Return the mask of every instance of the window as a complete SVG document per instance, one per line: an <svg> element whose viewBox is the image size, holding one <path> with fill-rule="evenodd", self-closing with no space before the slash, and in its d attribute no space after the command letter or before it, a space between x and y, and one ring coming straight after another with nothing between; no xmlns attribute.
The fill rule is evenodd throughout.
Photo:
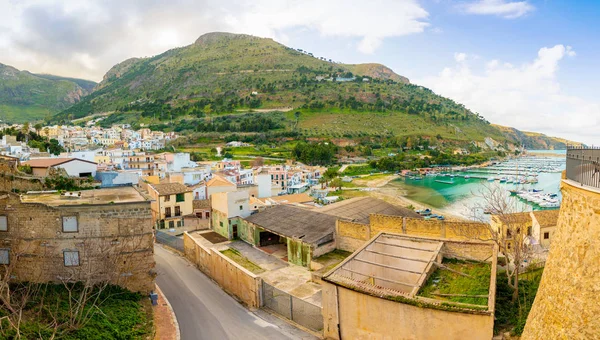
<svg viewBox="0 0 600 340"><path fill-rule="evenodd" d="M76 251L65 250L63 252L64 266L69 267L75 266L79 266L80 262L79 261L79 253L80 252Z"/></svg>
<svg viewBox="0 0 600 340"><path fill-rule="evenodd" d="M90 172L85 172L83 173L79 173L79 177L85 178L83 177L88 177L92 176L92 173Z"/></svg>
<svg viewBox="0 0 600 340"><path fill-rule="evenodd" d="M62 231L65 232L78 232L78 226L77 217L75 216L63 216L62 221Z"/></svg>
<svg viewBox="0 0 600 340"><path fill-rule="evenodd" d="M185 194L183 193L179 193L181 194L176 194L176 202L184 202L185 200Z"/></svg>
<svg viewBox="0 0 600 340"><path fill-rule="evenodd" d="M168 207L166 208L165 209L165 218L167 218L171 217L171 209L172 208Z"/></svg>
<svg viewBox="0 0 600 340"><path fill-rule="evenodd" d="M181 227L181 221L177 221L177 227Z"/></svg>
<svg viewBox="0 0 600 340"><path fill-rule="evenodd" d="M174 228L175 224L174 225L174 221L169 221L169 227L170 229Z"/></svg>
<svg viewBox="0 0 600 340"><path fill-rule="evenodd" d="M10 263L10 254L9 249L0 249L0 264L5 265L11 264Z"/></svg>
<svg viewBox="0 0 600 340"><path fill-rule="evenodd" d="M243 206L241 204L239 207L240 212L241 211L243 210Z"/></svg>
<svg viewBox="0 0 600 340"><path fill-rule="evenodd" d="M179 208L179 206L175 206L175 216L181 216L180 206Z"/></svg>
<svg viewBox="0 0 600 340"><path fill-rule="evenodd" d="M544 232L544 239L549 239L549 232Z"/></svg>
<svg viewBox="0 0 600 340"><path fill-rule="evenodd" d="M8 231L8 225L7 216L0 216L0 231Z"/></svg>
<svg viewBox="0 0 600 340"><path fill-rule="evenodd" d="M170 195L166 195L164 198L165 203L166 202L169 202L170 200Z"/></svg>
<svg viewBox="0 0 600 340"><path fill-rule="evenodd" d="M219 223L220 227L223 227L223 223L221 220Z"/></svg>
<svg viewBox="0 0 600 340"><path fill-rule="evenodd" d="M530 236L532 235L532 228L530 225L527 230L527 235Z"/></svg>
<svg viewBox="0 0 600 340"><path fill-rule="evenodd" d="M208 219L210 218L210 212L205 212L205 218Z"/></svg>

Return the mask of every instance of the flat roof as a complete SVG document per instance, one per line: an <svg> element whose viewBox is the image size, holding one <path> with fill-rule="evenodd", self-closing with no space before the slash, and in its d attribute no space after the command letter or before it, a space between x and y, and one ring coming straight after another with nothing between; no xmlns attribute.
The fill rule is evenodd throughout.
<svg viewBox="0 0 600 340"><path fill-rule="evenodd" d="M91 190L87 190L68 192L62 194L57 191L31 192L21 195L21 202L26 203L39 203L51 206L85 205L98 204L113 204L151 201L152 200L141 193L133 187L116 187L114 188L107 188Z"/></svg>

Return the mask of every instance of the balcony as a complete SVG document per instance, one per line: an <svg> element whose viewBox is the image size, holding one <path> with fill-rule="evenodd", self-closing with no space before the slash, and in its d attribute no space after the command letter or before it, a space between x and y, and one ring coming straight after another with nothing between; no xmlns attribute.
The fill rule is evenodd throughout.
<svg viewBox="0 0 600 340"><path fill-rule="evenodd" d="M567 150L566 165L566 180L571 182L571 184L582 187L591 191L600 192L600 148L596 147L584 147L580 148L570 147Z"/></svg>

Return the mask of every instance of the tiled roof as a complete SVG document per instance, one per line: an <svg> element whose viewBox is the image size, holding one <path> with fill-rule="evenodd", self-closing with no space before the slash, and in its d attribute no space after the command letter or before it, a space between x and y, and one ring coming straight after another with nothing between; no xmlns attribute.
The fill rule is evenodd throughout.
<svg viewBox="0 0 600 340"><path fill-rule="evenodd" d="M536 219L542 228L543 227L549 227L556 226L557 224L558 219L560 210L543 210L541 211L534 211L533 213Z"/></svg>
<svg viewBox="0 0 600 340"><path fill-rule="evenodd" d="M228 180L217 175L215 175L212 179L208 181L206 185L207 187L222 186L235 186L235 184Z"/></svg>
<svg viewBox="0 0 600 340"><path fill-rule="evenodd" d="M97 164L97 163L81 159L75 158L41 158L39 159L34 159L24 162L25 165L28 165L33 168L46 168L55 166L76 160L84 162L93 164Z"/></svg>
<svg viewBox="0 0 600 340"><path fill-rule="evenodd" d="M154 188L161 196L164 195L169 195L188 192L191 192L192 190L186 186L182 184L178 183L164 183L162 184L151 184L150 186Z"/></svg>
<svg viewBox="0 0 600 340"><path fill-rule="evenodd" d="M204 200L193 200L193 209L203 209L210 208L211 206L210 200L206 199Z"/></svg>

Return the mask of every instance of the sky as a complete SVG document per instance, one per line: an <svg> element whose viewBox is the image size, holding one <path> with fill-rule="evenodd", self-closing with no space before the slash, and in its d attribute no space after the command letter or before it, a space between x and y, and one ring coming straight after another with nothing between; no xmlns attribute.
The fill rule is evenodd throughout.
<svg viewBox="0 0 600 340"><path fill-rule="evenodd" d="M600 77L600 24L600 1L534 0L233 0L0 0L0 62L25 70L101 81L104 74L114 65L128 58L152 56L173 48L190 44L202 34L215 31L243 33L272 38L286 45L344 63L378 62L384 64L410 80L463 104L491 122L592 144L600 145L600 101L595 84Z"/></svg>

